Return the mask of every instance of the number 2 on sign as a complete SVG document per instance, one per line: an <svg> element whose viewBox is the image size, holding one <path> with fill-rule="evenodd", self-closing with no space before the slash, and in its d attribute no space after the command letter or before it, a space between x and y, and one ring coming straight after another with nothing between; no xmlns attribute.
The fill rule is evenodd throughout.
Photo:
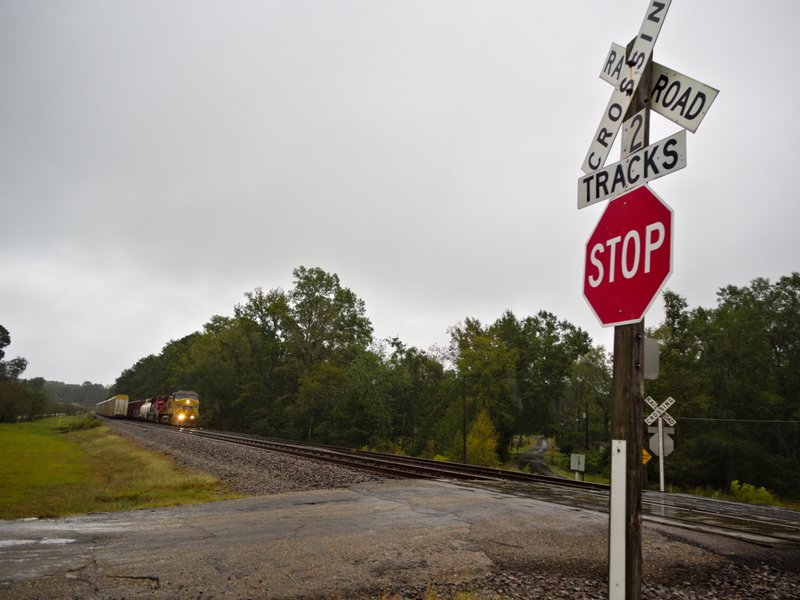
<svg viewBox="0 0 800 600"><path fill-rule="evenodd" d="M647 110L643 109L623 124L623 145L622 152L623 156L627 156L640 150L646 146L645 141Z"/></svg>

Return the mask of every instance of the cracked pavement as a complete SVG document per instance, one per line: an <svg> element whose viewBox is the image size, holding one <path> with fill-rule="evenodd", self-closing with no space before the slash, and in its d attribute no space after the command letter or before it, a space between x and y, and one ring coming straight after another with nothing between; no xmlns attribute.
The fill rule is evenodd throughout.
<svg viewBox="0 0 800 600"><path fill-rule="evenodd" d="M389 481L360 484L344 489L297 492L200 505L97 514L49 520L0 521L0 598L78 597L83 598L139 597L162 598L290 598L332 595L363 597L364 590L378 591L429 581L465 582L499 568L555 570L602 579L606 573L607 517L599 513L513 496L497 491L437 481ZM759 551L743 545L705 539L699 544L658 527L645 527L643 546L650 577L670 577L670 568L713 568L732 554Z"/></svg>

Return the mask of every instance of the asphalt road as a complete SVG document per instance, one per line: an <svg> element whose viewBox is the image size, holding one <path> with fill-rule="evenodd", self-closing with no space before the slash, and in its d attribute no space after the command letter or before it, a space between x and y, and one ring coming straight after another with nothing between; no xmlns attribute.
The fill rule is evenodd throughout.
<svg viewBox="0 0 800 600"><path fill-rule="evenodd" d="M50 520L0 521L0 598L231 598L368 597L429 581L461 582L475 580L502 569L591 579L602 589L607 569L607 516L596 512L560 506L487 489L433 481L390 481L355 485L348 489L290 493L186 507L107 513ZM729 561L785 561L796 566L797 555L777 557L771 549L647 524L643 538L645 575L651 582L700 581Z"/></svg>

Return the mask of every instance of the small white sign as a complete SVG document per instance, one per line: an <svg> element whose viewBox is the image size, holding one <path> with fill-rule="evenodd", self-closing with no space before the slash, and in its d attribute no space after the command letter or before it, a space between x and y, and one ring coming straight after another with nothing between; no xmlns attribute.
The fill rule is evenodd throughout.
<svg viewBox="0 0 800 600"><path fill-rule="evenodd" d="M585 472L585 455L581 454L571 454L570 457L571 461L570 466L570 470L574 471Z"/></svg>

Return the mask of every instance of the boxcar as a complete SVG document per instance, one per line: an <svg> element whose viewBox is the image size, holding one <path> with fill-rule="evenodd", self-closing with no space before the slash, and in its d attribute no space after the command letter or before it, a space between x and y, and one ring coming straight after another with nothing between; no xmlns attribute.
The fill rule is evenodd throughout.
<svg viewBox="0 0 800 600"><path fill-rule="evenodd" d="M140 411L141 407L145 402L145 400L132 400L128 401L127 406L127 418L132 419L139 419Z"/></svg>
<svg viewBox="0 0 800 600"><path fill-rule="evenodd" d="M128 396L123 394L118 394L104 401L97 403L96 408L96 414L108 417L121 417L123 418L127 416L127 412Z"/></svg>

